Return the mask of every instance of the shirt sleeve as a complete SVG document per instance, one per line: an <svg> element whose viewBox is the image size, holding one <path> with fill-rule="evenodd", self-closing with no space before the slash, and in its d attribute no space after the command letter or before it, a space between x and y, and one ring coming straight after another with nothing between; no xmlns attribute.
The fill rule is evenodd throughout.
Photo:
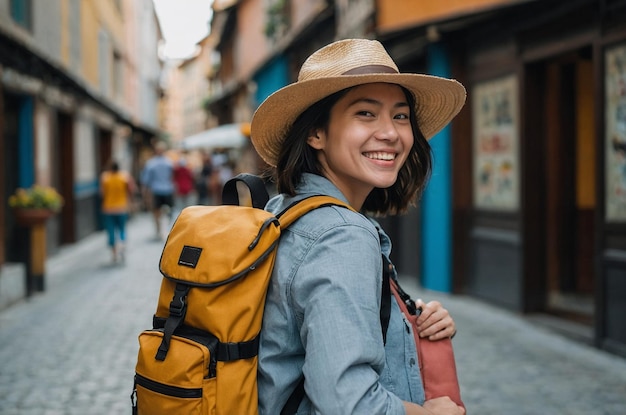
<svg viewBox="0 0 626 415"><path fill-rule="evenodd" d="M295 317L300 327L300 336L306 352L303 369L306 392L317 414L404 414L404 406L399 398L381 386L379 378L385 364L385 354L380 319L380 306L382 275L382 264L379 240L371 229L353 224L348 224L327 230L312 244L295 276L291 289Z"/></svg>

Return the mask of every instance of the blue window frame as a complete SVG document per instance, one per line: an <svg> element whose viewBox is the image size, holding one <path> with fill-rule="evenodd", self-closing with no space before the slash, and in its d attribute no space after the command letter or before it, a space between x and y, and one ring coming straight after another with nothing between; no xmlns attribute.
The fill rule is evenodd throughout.
<svg viewBox="0 0 626 415"><path fill-rule="evenodd" d="M32 0L10 0L10 13L13 20L18 24L23 27L27 29L32 29Z"/></svg>

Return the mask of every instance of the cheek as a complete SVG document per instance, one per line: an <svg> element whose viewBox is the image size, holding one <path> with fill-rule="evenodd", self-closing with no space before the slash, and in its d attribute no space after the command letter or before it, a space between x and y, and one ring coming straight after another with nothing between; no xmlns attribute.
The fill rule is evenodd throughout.
<svg viewBox="0 0 626 415"><path fill-rule="evenodd" d="M351 129L343 129L339 131L330 131L326 144L327 149L329 150L331 154L340 154L344 156L355 151L360 151L360 148L364 140L360 139L361 135L357 128Z"/></svg>
<svg viewBox="0 0 626 415"><path fill-rule="evenodd" d="M411 130L407 133L405 133L401 135L401 139L403 146L403 150L405 158L406 159L412 148L414 143L414 137Z"/></svg>

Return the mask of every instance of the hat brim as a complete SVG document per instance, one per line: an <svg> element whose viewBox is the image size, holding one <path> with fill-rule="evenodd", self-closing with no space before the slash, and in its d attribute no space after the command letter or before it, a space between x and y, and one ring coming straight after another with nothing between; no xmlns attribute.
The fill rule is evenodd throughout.
<svg viewBox="0 0 626 415"><path fill-rule="evenodd" d="M251 141L259 154L270 166L276 166L281 145L293 122L309 107L320 100L343 89L363 84L381 82L397 84L406 88L414 94L416 102L416 116L418 125L423 135L429 139L447 125L458 113L465 103L466 91L462 84L454 80L428 75L427 74L391 74L343 75L338 77L320 78L297 82L282 88L270 95L256 110L251 123Z"/></svg>

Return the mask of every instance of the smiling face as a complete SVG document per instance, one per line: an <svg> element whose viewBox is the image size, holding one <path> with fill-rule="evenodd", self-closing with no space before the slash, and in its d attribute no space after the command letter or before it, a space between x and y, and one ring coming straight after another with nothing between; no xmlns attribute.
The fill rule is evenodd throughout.
<svg viewBox="0 0 626 415"><path fill-rule="evenodd" d="M413 144L414 138L409 116L411 109L402 89L398 85L382 83L374 83L357 86L348 91L331 109L328 129L317 129L314 135L310 136L307 141L310 146L317 150L318 159L324 175L338 187L354 208L360 209L368 194L375 188L387 188L395 183L400 169L406 160Z"/></svg>

